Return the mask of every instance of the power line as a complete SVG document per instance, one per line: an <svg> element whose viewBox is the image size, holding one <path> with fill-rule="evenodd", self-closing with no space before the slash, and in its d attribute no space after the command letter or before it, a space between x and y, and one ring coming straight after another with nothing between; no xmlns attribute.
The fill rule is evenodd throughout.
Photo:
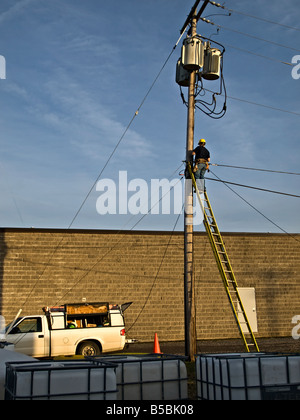
<svg viewBox="0 0 300 420"><path fill-rule="evenodd" d="M293 115L300 116L300 113L286 110L263 104L259 104L259 103L243 99L230 96L227 95L227 98L233 100L261 107L275 111L277 111Z"/></svg>
<svg viewBox="0 0 300 420"><path fill-rule="evenodd" d="M264 18L260 17L250 14L232 9L230 9L224 6L213 1L210 1L210 4L228 11L231 13L233 13L248 17L267 23L275 25L286 28L286 29L290 29L298 31L300 31L300 28L298 28L291 26L283 24Z"/></svg>
<svg viewBox="0 0 300 420"><path fill-rule="evenodd" d="M265 172L269 173L284 174L291 175L300 176L300 173L291 172L279 171L271 170L267 169L263 169L247 167L238 166L219 164L210 164L211 166L220 167L230 168L246 170L253 171Z"/></svg>
<svg viewBox="0 0 300 420"><path fill-rule="evenodd" d="M217 24L205 18L201 18L202 21L209 24L228 31L232 32L254 39L268 43L276 46L279 47L291 50L298 52L300 52L300 50L293 47L291 47L272 41L264 39L254 35L249 34L230 28Z"/></svg>
<svg viewBox="0 0 300 420"><path fill-rule="evenodd" d="M271 61L281 64L287 65L293 67L293 64L289 62L288 62L278 59L266 56L262 54L260 54L244 49L234 46L230 45L226 43L226 47L228 48L228 47L236 50L242 52L255 56Z"/></svg>
<svg viewBox="0 0 300 420"><path fill-rule="evenodd" d="M217 178L219 179L207 178L206 179L217 182L221 182L227 185L233 185L241 187L259 191L266 192L274 194L286 196L296 198L300 198L300 196L288 193L285 193L277 191L267 189L256 187L246 185L222 180L218 177ZM216 176L212 171L211 172Z"/></svg>
<svg viewBox="0 0 300 420"><path fill-rule="evenodd" d="M257 208L244 198L232 188L224 181L221 180L216 174L211 171L214 176L221 182L231 191L236 195L243 201L253 209L259 214L281 231L289 236L293 239L298 242L300 242L300 240L299 240L291 234L289 233L272 220L259 210Z"/></svg>

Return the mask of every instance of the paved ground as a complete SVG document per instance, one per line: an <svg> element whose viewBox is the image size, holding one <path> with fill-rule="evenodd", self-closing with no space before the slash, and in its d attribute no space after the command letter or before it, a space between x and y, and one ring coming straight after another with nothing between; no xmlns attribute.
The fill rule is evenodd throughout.
<svg viewBox="0 0 300 420"><path fill-rule="evenodd" d="M204 354L213 353L244 353L244 348L241 340L223 340L221 341L199 341L197 344L197 353L199 354L206 353ZM266 339L258 339L258 344L260 348L261 352L274 353L300 353L300 340L297 341L290 338ZM184 342L167 342L169 343L160 342L161 351L165 354L184 355L185 353L185 346ZM132 353L153 353L153 343L137 343L135 344L130 344L125 351Z"/></svg>

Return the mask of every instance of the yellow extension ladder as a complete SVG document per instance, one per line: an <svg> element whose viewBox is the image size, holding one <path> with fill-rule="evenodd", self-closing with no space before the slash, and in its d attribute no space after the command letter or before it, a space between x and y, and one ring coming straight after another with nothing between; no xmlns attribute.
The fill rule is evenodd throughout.
<svg viewBox="0 0 300 420"><path fill-rule="evenodd" d="M222 236L220 232L206 191L204 191L204 197L201 197L201 195L193 173L191 163L187 163L187 167L201 207L204 217L204 223L214 254L224 285L231 307L247 352L260 352L258 345L253 332L247 315L238 289L238 285L230 262Z"/></svg>

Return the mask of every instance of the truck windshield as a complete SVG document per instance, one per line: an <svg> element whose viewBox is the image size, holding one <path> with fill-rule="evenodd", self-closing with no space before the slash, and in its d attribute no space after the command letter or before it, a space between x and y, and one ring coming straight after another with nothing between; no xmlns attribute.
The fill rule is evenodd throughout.
<svg viewBox="0 0 300 420"><path fill-rule="evenodd" d="M13 323L12 321L11 323L6 326L5 331L6 332L9 330ZM17 319L14 323L15 325L21 321L19 320L23 319L21 317Z"/></svg>

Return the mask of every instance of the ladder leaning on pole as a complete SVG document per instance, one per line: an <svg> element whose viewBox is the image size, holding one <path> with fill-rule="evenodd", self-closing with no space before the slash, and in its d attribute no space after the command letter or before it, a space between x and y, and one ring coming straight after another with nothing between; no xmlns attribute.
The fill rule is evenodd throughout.
<svg viewBox="0 0 300 420"><path fill-rule="evenodd" d="M253 332L240 295L237 282L228 256L222 236L220 232L206 191L204 191L204 197L202 198L190 163L188 163L188 170L200 204L204 217L204 223L217 263L224 285L238 328L246 349L248 353L255 352L260 352L258 345Z"/></svg>

